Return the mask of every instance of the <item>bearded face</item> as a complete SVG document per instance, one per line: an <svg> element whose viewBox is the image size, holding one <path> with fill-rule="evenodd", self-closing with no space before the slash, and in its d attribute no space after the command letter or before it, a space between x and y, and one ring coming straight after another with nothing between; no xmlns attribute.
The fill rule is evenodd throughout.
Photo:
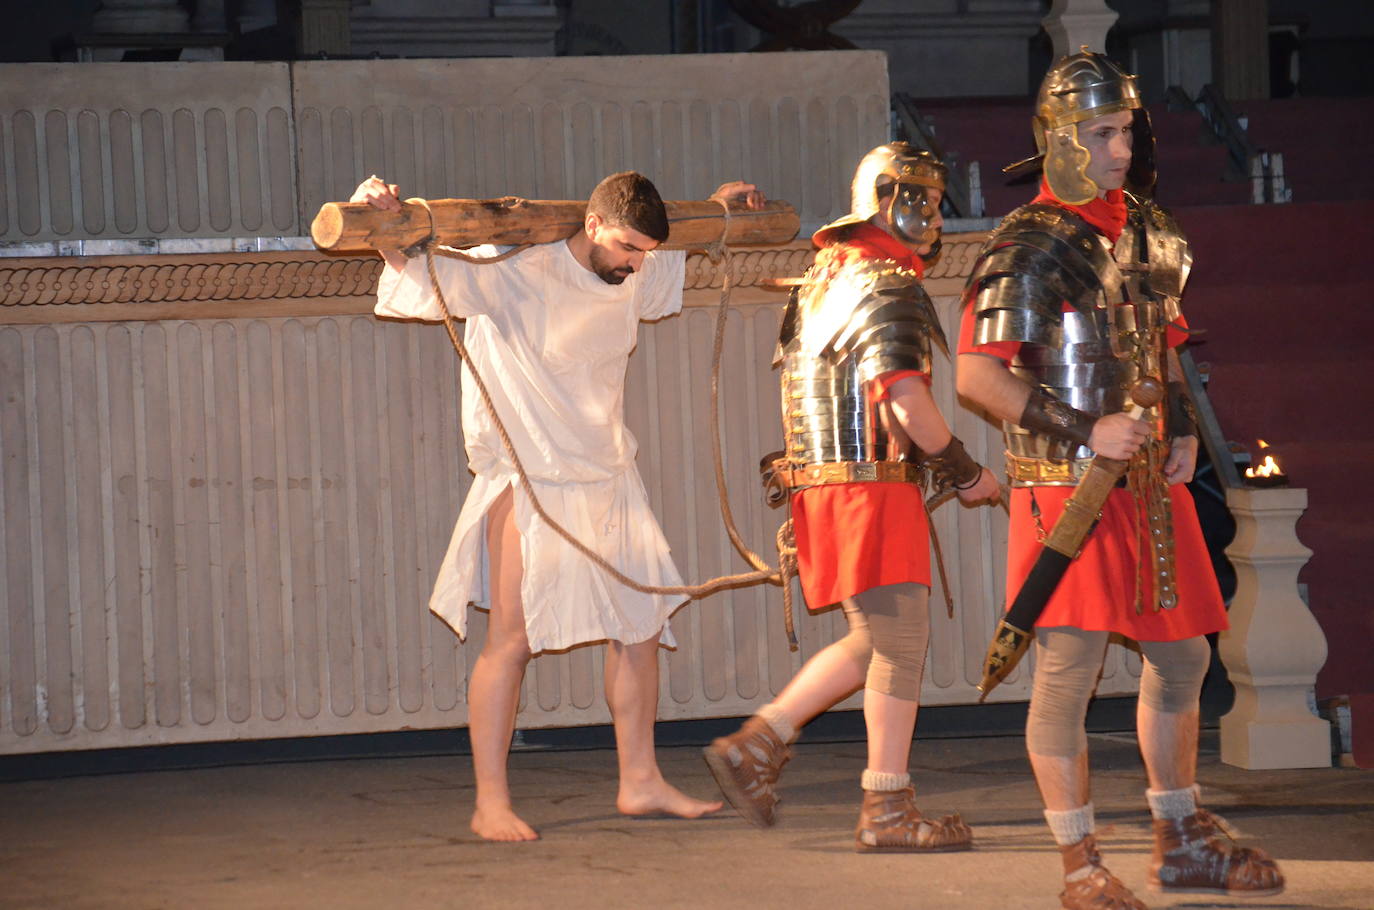
<svg viewBox="0 0 1374 910"><path fill-rule="evenodd" d="M660 245L657 241L629 227L605 223L596 215L589 215L584 233L589 241L587 266L605 283L613 285L620 284L642 267L646 254Z"/></svg>
<svg viewBox="0 0 1374 910"><path fill-rule="evenodd" d="M613 256L611 252L600 246L592 245L589 255L592 271L607 284L616 285L622 284L635 271L634 267L627 262L623 256Z"/></svg>

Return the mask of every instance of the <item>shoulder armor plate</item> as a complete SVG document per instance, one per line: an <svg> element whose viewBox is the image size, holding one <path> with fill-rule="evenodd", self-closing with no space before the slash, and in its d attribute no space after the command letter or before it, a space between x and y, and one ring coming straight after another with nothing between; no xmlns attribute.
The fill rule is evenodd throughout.
<svg viewBox="0 0 1374 910"><path fill-rule="evenodd" d="M1185 235L1169 211L1151 201L1127 194L1128 224L1117 257L1119 262L1137 262L1147 268L1151 290L1164 297L1177 298L1182 295L1192 265L1192 254ZM1139 242L1143 233L1144 243ZM1143 253L1138 249L1144 245Z"/></svg>
<svg viewBox="0 0 1374 910"><path fill-rule="evenodd" d="M979 344L994 341L1024 341L1044 344L1060 321L1064 302L1083 314L1120 299L1123 277L1095 230L1080 217L1056 205L1031 203L1010 213L990 236L981 253L965 290L965 304L972 305L978 318L975 339Z"/></svg>
<svg viewBox="0 0 1374 910"><path fill-rule="evenodd" d="M929 372L932 343L947 353L947 343L933 305L914 272L900 268L888 260L864 260L843 266L826 280L804 286L799 294L794 322L790 327L799 349L838 364L855 357L864 381L896 368Z"/></svg>

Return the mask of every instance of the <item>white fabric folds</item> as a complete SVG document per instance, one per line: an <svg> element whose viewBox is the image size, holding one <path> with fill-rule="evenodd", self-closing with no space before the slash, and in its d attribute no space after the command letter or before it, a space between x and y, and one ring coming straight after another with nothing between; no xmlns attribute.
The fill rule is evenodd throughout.
<svg viewBox="0 0 1374 910"><path fill-rule="evenodd" d="M685 253L667 250L646 255L642 268L620 285L609 285L579 265L563 242L539 245L491 266L438 257L435 266L451 312L465 320L464 339L545 510L629 577L651 584L682 584L634 463L638 443L623 423L623 395L626 370L640 320L660 318L680 311ZM466 367L462 376L462 422L469 467L477 476L461 511L430 600L430 609L464 638L469 601L482 606L481 567L485 558L485 513L508 485L515 485L515 520L520 534L523 566L522 597L530 648L537 653L605 639L634 643L662 634L663 644L673 646L666 619L686 598L645 595L621 585L558 537L538 516L516 482L515 471ZM400 273L385 269L378 289L377 316L432 320L443 318L423 258L416 258ZM493 247L467 251L477 255L496 255Z"/></svg>

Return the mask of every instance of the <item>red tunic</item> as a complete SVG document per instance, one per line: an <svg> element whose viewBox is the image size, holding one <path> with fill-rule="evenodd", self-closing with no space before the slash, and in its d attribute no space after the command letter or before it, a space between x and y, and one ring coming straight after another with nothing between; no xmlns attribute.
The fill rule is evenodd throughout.
<svg viewBox="0 0 1374 910"><path fill-rule="evenodd" d="M874 587L906 582L930 585L929 535L921 488L914 484L869 482L810 487L792 495L791 506L798 551L798 571L807 605L818 610ZM817 268L837 267L861 259L890 259L923 275L923 261L891 236L872 225L862 224L853 229L844 240L822 249L817 257ZM896 381L909 376L930 377L915 371L896 371L883 374L874 381L876 398L882 400Z"/></svg>
<svg viewBox="0 0 1374 910"><path fill-rule="evenodd" d="M1189 491L1181 483L1169 487L1175 541L1175 562L1178 605L1171 610L1155 610L1149 561L1140 559L1142 530L1147 527L1129 490L1117 487L1109 495L1100 519L1078 557L1073 561L1039 619L1036 626L1070 626L1086 630L1115 632L1139 641L1176 641L1228 628L1227 616ZM1040 552L1039 528L1053 528L1073 487L1014 488L1010 503L1011 514L1007 571L1007 601L1011 604ZM1125 221L1125 203L1119 190L1083 206L1070 206L1054 198L1043 185L1036 202L1058 204L1081 215L1114 243L1119 237ZM964 310L960 328L958 352L989 354L1009 364L1021 345L1010 341L974 346L972 309ZM1175 347L1187 338L1183 319L1169 327L1167 343ZM1140 580L1142 611L1135 613L1137 576ZM1032 496L1041 513L1038 527L1032 512Z"/></svg>

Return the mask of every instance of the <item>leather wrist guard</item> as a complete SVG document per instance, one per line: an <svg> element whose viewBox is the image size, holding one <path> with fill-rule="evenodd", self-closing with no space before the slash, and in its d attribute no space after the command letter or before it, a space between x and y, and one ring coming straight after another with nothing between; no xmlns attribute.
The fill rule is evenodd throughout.
<svg viewBox="0 0 1374 910"><path fill-rule="evenodd" d="M950 443L939 453L926 456L925 465L931 473L936 489L967 489L975 484L981 475L982 467L968 455L961 440L952 436Z"/></svg>
<svg viewBox="0 0 1374 910"><path fill-rule="evenodd" d="M1039 388L1033 388L1026 405L1017 422L1022 427L1037 433L1086 446L1097 419L1055 398Z"/></svg>
<svg viewBox="0 0 1374 910"><path fill-rule="evenodd" d="M1175 438L1198 435L1198 426L1194 407L1181 381L1172 381L1167 384L1167 433L1170 438Z"/></svg>

